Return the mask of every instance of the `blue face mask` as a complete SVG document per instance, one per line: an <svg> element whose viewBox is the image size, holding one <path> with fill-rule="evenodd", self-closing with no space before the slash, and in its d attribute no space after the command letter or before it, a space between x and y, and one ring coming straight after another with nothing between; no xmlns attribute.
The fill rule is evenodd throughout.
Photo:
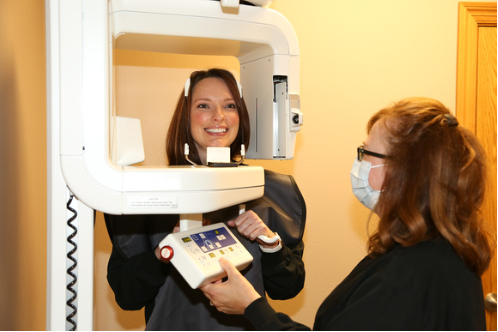
<svg viewBox="0 0 498 332"><path fill-rule="evenodd" d="M356 198L365 206L371 210L374 211L375 206L377 203L380 195L380 191L372 189L370 185L368 180L371 168L377 168L385 165L380 165L372 166L370 162L364 160L360 162L356 157L355 161L351 170L351 181L353 192Z"/></svg>

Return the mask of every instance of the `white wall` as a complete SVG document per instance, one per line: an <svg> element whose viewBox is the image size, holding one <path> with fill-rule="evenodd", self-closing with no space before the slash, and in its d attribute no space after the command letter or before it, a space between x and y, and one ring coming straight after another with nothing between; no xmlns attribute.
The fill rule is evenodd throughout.
<svg viewBox="0 0 498 332"><path fill-rule="evenodd" d="M307 202L308 216L305 238L306 287L295 300L273 303L277 309L288 313L296 320L312 326L315 311L321 302L365 254L367 210L356 201L350 190L349 173L357 147L365 137L365 126L369 116L384 105L404 97L416 95L434 97L454 110L456 80L457 0L366 0L348 1L326 0L275 0L271 7L286 16L295 28L300 43L301 61L301 103L305 124L299 134L295 160L289 161L249 161L295 177ZM44 13L42 0L19 1L0 1L0 155L2 159L0 176L0 330L45 330L46 244L46 127ZM125 312L116 307L105 277L105 272L110 246L100 213L96 227L96 315L96 330L144 329L142 312ZM148 81L150 77L158 77L157 71L170 70L163 56L148 54L122 59L123 89L128 75ZM186 71L212 61L204 60L199 64L178 65ZM149 154L160 156L162 149L155 147ZM156 131L164 130L164 126L157 125ZM33 247L37 255L33 258Z"/></svg>

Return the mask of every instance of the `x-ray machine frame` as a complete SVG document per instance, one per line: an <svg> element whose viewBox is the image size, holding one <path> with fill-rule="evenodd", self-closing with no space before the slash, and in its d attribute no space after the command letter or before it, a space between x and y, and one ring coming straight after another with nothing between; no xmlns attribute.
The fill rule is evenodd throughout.
<svg viewBox="0 0 498 332"><path fill-rule="evenodd" d="M65 288L71 280L67 270L72 263L68 257L68 240L75 227L78 231L73 241L79 248L73 256L78 262L73 273L78 276L77 284L72 286L78 291L76 321L80 330L93 330L93 266L94 210L116 214L160 213L177 214L208 212L263 196L264 181L262 168L249 166L226 169L215 169L204 166L153 168L118 165L112 161L113 149L110 145L117 130L113 87L112 50L116 48L182 54L236 56L240 63L240 78L251 121L251 143L246 157L254 159L290 159L294 157L295 137L304 121L299 102L299 48L296 35L291 25L281 14L263 7L239 5L238 0L223 0L219 2L203 0L46 0L47 54L48 215L47 292L47 330L68 330L68 300L73 295ZM268 4L269 0L256 0L256 4Z"/></svg>

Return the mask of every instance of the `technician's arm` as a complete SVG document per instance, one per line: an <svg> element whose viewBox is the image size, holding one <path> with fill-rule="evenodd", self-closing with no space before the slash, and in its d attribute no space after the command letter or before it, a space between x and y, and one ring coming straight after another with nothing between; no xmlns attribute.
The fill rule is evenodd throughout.
<svg viewBox="0 0 498 332"><path fill-rule="evenodd" d="M263 331L292 330L311 330L309 327L294 321L287 315L283 313L278 313L273 309L265 298L259 298L249 305L244 312L244 317L250 321L256 330Z"/></svg>
<svg viewBox="0 0 498 332"><path fill-rule="evenodd" d="M157 258L154 252L147 252L136 255L128 259L124 257L113 247L110 259L108 265L108 272L107 277L109 284L114 292L116 301L121 308L125 310L138 310L148 304L153 302L160 288L164 282L170 265L160 262Z"/></svg>
<svg viewBox="0 0 498 332"><path fill-rule="evenodd" d="M276 313L268 303L266 299L261 297L254 289L252 285L247 281L233 265L230 261L221 258L219 262L222 267L227 272L227 280L223 282L219 281L214 283L203 286L200 288L215 307L220 311L227 314L244 314L244 317L250 321L257 330L310 330L309 328L299 323L292 321L287 315L280 313Z"/></svg>
<svg viewBox="0 0 498 332"><path fill-rule="evenodd" d="M283 300L293 298L301 291L304 286L305 276L305 268L302 258L304 250L304 244L302 241L294 248L289 248L282 241L282 249L274 253L262 253L261 263L262 263L263 278L265 289L269 297L273 299Z"/></svg>

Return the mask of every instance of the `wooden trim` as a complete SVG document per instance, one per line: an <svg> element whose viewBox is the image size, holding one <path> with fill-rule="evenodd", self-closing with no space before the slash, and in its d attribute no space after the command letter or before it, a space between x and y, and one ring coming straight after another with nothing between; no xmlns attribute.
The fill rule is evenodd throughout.
<svg viewBox="0 0 498 332"><path fill-rule="evenodd" d="M461 123L463 125L475 133L476 119L477 84L478 30L479 27L497 27L497 6L496 2L459 2L458 29L457 69L456 106L456 115Z"/></svg>

